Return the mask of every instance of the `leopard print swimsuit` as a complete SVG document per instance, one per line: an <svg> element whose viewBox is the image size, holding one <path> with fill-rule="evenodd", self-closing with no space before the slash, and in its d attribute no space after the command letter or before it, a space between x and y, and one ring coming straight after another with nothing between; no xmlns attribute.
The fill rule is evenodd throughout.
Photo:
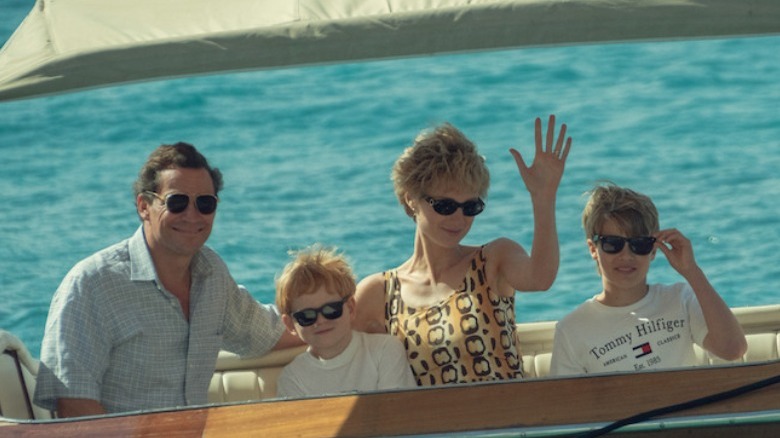
<svg viewBox="0 0 780 438"><path fill-rule="evenodd" d="M472 260L461 290L456 290L448 298L428 307L416 309L406 306L401 296L401 286L396 270L385 272L385 319L387 332L400 338L405 346L408 359L419 386L522 378L522 358L518 353L515 337L514 297L500 297L491 292L485 276L485 261L482 248Z"/></svg>

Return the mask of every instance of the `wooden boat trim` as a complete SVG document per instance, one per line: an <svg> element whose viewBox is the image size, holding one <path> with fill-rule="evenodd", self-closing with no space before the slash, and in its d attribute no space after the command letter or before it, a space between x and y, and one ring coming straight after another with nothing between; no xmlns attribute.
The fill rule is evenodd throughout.
<svg viewBox="0 0 780 438"><path fill-rule="evenodd" d="M284 400L204 406L175 410L47 422L0 422L4 434L31 436L155 435L250 436L262 432L269 435L310 437L333 436L379 436L444 433L558 426L572 424L611 422L643 412L729 390L780 375L780 361L736 366L718 366L665 371L480 384L295 400ZM732 399L673 414L669 417L745 413L780 409L780 385L773 385ZM304 415L306 421L294 421Z"/></svg>

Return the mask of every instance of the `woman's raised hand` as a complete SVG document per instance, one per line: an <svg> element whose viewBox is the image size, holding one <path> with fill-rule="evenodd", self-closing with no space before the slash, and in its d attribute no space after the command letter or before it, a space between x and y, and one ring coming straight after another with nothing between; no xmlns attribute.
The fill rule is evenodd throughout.
<svg viewBox="0 0 780 438"><path fill-rule="evenodd" d="M530 167L525 162L520 153L513 147L510 151L514 158L526 187L531 194L545 194L554 195L557 191L563 172L572 141L571 137L566 137L567 125L562 123L557 140L555 138L555 116L550 114L546 136L543 143L542 134L542 123L540 118L535 119L535 141L536 147L534 159Z"/></svg>

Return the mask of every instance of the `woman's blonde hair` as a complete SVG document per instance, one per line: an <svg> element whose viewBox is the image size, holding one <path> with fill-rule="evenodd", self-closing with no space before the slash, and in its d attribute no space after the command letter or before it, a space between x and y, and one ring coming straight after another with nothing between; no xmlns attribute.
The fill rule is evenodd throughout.
<svg viewBox="0 0 780 438"><path fill-rule="evenodd" d="M659 230L659 222L657 209L651 199L647 196L629 189L620 187L609 181L603 181L597 185L589 192L590 196L582 215L582 224L588 241L596 234L601 234L601 229L606 221L610 219L614 220L620 229L627 233L628 237L652 235Z"/></svg>
<svg viewBox="0 0 780 438"><path fill-rule="evenodd" d="M479 154L475 145L457 129L446 122L430 131L423 131L415 140L413 145L405 149L394 165L391 174L396 196L408 215L413 218L414 213L405 201L407 196L412 199L421 197L431 191L455 187L475 192L483 199L487 196L490 180L490 175L483 156Z"/></svg>
<svg viewBox="0 0 780 438"><path fill-rule="evenodd" d="M315 293L320 287L324 287L328 292L334 292L343 298L354 294L356 289L355 277L345 256L337 252L335 248L327 248L319 244L315 244L307 248L297 251L290 251L289 253L293 260L287 264L276 280L276 303L281 313L288 314L292 311L291 306L293 300L303 295Z"/></svg>

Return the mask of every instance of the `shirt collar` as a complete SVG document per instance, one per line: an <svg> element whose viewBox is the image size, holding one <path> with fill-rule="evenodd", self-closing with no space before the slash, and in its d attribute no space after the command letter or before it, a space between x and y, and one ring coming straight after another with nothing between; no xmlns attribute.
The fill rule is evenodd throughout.
<svg viewBox="0 0 780 438"><path fill-rule="evenodd" d="M156 280L156 271L148 248L144 237L143 226L139 226L137 230L129 240L128 245L128 249L131 269L130 278L133 281L151 281Z"/></svg>
<svg viewBox="0 0 780 438"><path fill-rule="evenodd" d="M132 281L153 281L157 280L157 276L156 271L148 246L147 246L143 229L143 225L141 225L129 240L128 247L131 268L130 277ZM211 273L211 265L201 249L193 258L191 267L193 277L197 277Z"/></svg>

